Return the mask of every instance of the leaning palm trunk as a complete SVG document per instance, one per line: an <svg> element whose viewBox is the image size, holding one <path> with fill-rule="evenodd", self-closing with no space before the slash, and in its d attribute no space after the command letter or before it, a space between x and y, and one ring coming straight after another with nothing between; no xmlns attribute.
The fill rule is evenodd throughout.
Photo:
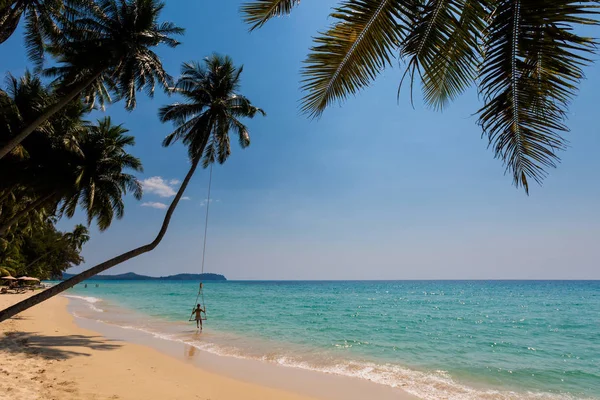
<svg viewBox="0 0 600 400"><path fill-rule="evenodd" d="M19 23L21 16L23 12L23 8L21 4L17 3L12 8L8 3L4 5L4 8L0 9L0 44L4 43L15 31Z"/></svg>
<svg viewBox="0 0 600 400"><path fill-rule="evenodd" d="M85 280L110 268L140 255L151 251L158 246L167 231L172 215L182 196L199 163L200 159L199 157L193 161L192 165L174 199L168 209L159 233L154 240L150 243L127 252L95 266L73 277L16 304L4 310L0 311L0 322L5 320L60 293Z"/></svg>
<svg viewBox="0 0 600 400"><path fill-rule="evenodd" d="M31 212L39 208L51 200L56 195L54 192L42 197L41 197L34 201L7 221L0 225L0 237L3 237L7 232L9 228Z"/></svg>
<svg viewBox="0 0 600 400"><path fill-rule="evenodd" d="M0 150L0 159L7 155L9 153L41 125L56 113L63 108L79 95L86 88L96 80L102 73L102 70L92 75L87 79L77 84L57 102L48 108L37 118L33 121L17 135L5 144Z"/></svg>

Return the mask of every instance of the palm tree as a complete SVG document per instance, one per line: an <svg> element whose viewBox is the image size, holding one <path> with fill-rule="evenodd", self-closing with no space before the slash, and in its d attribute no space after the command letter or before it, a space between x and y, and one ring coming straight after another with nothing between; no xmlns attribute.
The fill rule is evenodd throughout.
<svg viewBox="0 0 600 400"><path fill-rule="evenodd" d="M127 252L95 266L55 286L16 304L0 312L0 322L24 310L50 298L79 283L114 266L152 250L157 247L166 233L172 216L201 160L205 168L216 160L223 164L230 154L230 140L229 135L231 131L237 134L240 144L244 148L250 144L249 132L239 118L252 118L258 113L265 116L264 111L252 105L250 101L239 93L242 67L236 67L230 58L213 55L205 59L204 66L197 63L185 63L182 68L182 74L172 91L183 96L186 102L177 103L161 108L159 114L162 122L173 121L177 128L164 140L163 145L168 146L180 139L188 149L191 166L167 211L158 235L152 242Z"/></svg>
<svg viewBox="0 0 600 400"><path fill-rule="evenodd" d="M87 243L90 240L89 231L85 226L81 224L77 224L72 232L68 232L64 234L64 238L73 245L73 247L79 251L81 251L83 244Z"/></svg>
<svg viewBox="0 0 600 400"><path fill-rule="evenodd" d="M130 190L136 199L141 199L142 191L140 182L132 175L123 171L130 170L141 172L142 168L140 160L127 152L126 147L135 145L135 138L124 134L129 131L121 125L113 125L109 116L97 121L97 125L88 125L86 131L79 136L77 140L81 155L75 154L76 161L67 167L72 169L71 176L72 185L62 197L62 205L58 213L71 218L74 214L78 204L87 212L88 225L95 219L100 230L104 230L109 227L114 217L121 219L124 214L123 196Z"/></svg>
<svg viewBox="0 0 600 400"><path fill-rule="evenodd" d="M68 232L59 236L57 240L53 243L47 243L49 250L40 255L23 268L25 271L29 271L31 267L47 256L51 255L64 249L64 247L70 247L78 253L80 252L84 244L89 241L90 237L88 228L83 225L77 224L72 232Z"/></svg>
<svg viewBox="0 0 600 400"><path fill-rule="evenodd" d="M0 276L14 276L16 273L16 271L12 268L4 266L0 266Z"/></svg>
<svg viewBox="0 0 600 400"><path fill-rule="evenodd" d="M566 147L562 135L569 131L564 122L568 104L575 95L579 81L584 77L582 67L590 62L590 58L595 49L595 40L578 34L580 26L597 24L597 2L590 1L506 0L437 0L415 1L379 0L343 0L331 15L333 21L330 29L315 38L304 69L302 110L313 117L319 117L326 107L351 95L368 86L385 67L391 66L393 57L398 54L405 63L404 77L409 77L411 89L416 78L420 78L425 102L434 109L441 109L473 85L477 85L479 94L485 104L478 111L478 121L495 152L512 174L514 184L528 192L530 178L541 184L547 168L554 167L559 160L555 152ZM274 17L287 14L301 2L297 0L255 0L241 7L247 21L254 30Z"/></svg>
<svg viewBox="0 0 600 400"><path fill-rule="evenodd" d="M61 0L0 0L0 44L4 43L15 31L23 15L26 21L26 45L31 55L41 56L44 35L52 34L58 31L57 21L60 17L64 9L65 2Z"/></svg>
<svg viewBox="0 0 600 400"><path fill-rule="evenodd" d="M53 95L51 90L48 86L44 85L39 77L26 70L22 77L18 78L9 73L5 77L5 86L6 90L0 90L0 142L8 141L10 137L15 135L26 126L28 122L36 118L53 100ZM48 133L49 123L44 123L37 126L37 131Z"/></svg>
<svg viewBox="0 0 600 400"><path fill-rule="evenodd" d="M58 98L18 133L0 148L0 159L7 154L54 114L78 97L82 97L92 106L97 98L103 102L111 91L117 99L124 98L126 108L131 111L136 105L136 91L145 90L148 95L152 96L157 84L165 88L171 84L171 77L164 71L160 58L150 49L162 44L176 48L180 43L171 37L182 34L184 30L169 22L159 23L158 19L165 4L157 0L99 0L95 2L83 1L70 21L61 26L61 35L54 36L46 47L48 52L55 57L58 65L47 69L45 75L57 77Z"/></svg>
<svg viewBox="0 0 600 400"><path fill-rule="evenodd" d="M44 202L48 200L47 193L43 194L35 191L35 174L31 173L32 167L37 166L35 152L31 155L24 146L17 146L9 157L0 161L0 170L8 171L0 181L0 190L2 194L0 198L0 226L7 221L12 225L23 216L29 214L34 210L39 211ZM6 78L6 91L0 91L0 142L12 135L12 132L17 131L52 101L52 93L49 87L45 86L38 77L26 71L24 75L18 79L9 73ZM32 151L32 142L38 142L41 138L43 150L41 154L47 155L52 153L47 139L53 137L53 122L63 119L67 116L60 113L51 120L39 126L35 135L31 136L27 147Z"/></svg>
<svg viewBox="0 0 600 400"><path fill-rule="evenodd" d="M78 205L86 212L89 225L95 219L100 230L108 229L115 215L118 220L123 217L124 209L123 198L130 190L136 199L140 199L142 194L141 183L126 170L142 171L141 161L125 151L126 147L135 145L134 137L124 134L129 131L120 125L113 125L109 117L98 120L97 125L89 125L75 136L77 152L64 147L50 146L39 146L31 151L42 151L50 155L45 159L34 153L32 166L27 165L23 168L28 186L35 189L35 197L28 202L20 201L26 204L0 223L0 236L4 236L9 228L31 212L44 208L54 210L60 205L58 209L59 216L65 215L71 219ZM63 136L59 144L64 142Z"/></svg>

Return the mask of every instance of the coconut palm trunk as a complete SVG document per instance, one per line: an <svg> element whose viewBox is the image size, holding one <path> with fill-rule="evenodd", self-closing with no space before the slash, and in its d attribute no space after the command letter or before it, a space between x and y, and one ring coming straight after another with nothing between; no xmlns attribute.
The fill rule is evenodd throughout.
<svg viewBox="0 0 600 400"><path fill-rule="evenodd" d="M185 191L200 161L198 156L192 163L191 167L167 211L160 230L156 237L152 242L122 254L95 266L73 277L16 304L1 311L0 312L0 322L5 320L62 292L85 280L106 270L114 266L143 254L151 251L156 248L163 238L168 228L173 213ZM205 140L203 147L207 144Z"/></svg>
<svg viewBox="0 0 600 400"><path fill-rule="evenodd" d="M60 98L60 100L45 110L45 111L18 134L1 147L0 151L0 159L7 155L9 153L41 125L73 100L86 88L102 75L102 71L99 71L90 76L89 78L73 86L72 90Z"/></svg>
<svg viewBox="0 0 600 400"><path fill-rule="evenodd" d="M22 2L18 1L13 7L10 7L9 4L4 5L4 9L0 9L0 44L4 43L15 31L19 23L23 10Z"/></svg>

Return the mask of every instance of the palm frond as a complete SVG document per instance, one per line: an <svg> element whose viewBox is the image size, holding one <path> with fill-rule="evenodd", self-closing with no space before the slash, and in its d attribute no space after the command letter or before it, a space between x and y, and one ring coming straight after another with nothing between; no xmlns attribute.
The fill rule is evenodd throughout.
<svg viewBox="0 0 600 400"><path fill-rule="evenodd" d="M250 144L250 138L248 130L246 126L233 116L230 120L231 128L233 130L238 134L238 141L241 148L247 148Z"/></svg>
<svg viewBox="0 0 600 400"><path fill-rule="evenodd" d="M402 2L395 0L347 0L330 16L336 20L331 29L317 37L306 61L308 65L303 68L303 90L308 92L302 100L302 111L313 117L318 117L326 107L336 100L343 100L369 84L386 65L390 65L394 50L398 48L402 35L401 21L405 18Z"/></svg>
<svg viewBox="0 0 600 400"><path fill-rule="evenodd" d="M546 169L554 167L559 160L555 152L565 148L566 143L562 135L569 130L564 123L566 109L576 90L576 85L583 77L582 67L590 62L589 57L594 51L595 42L590 38L579 36L573 32L574 25L588 25L597 23L591 16L596 14L596 6L580 2L540 0L536 1L506 0L497 2L485 41L485 53L481 74L480 91L486 104L479 112L479 122L495 151L495 155L502 160L513 177L513 183L529 192L529 178L540 184L547 174Z"/></svg>
<svg viewBox="0 0 600 400"><path fill-rule="evenodd" d="M252 26L250 28L251 31L262 26L269 20L274 17L289 15L294 7L300 4L300 0L257 0L243 4L241 7L241 11L244 16L244 21Z"/></svg>
<svg viewBox="0 0 600 400"><path fill-rule="evenodd" d="M240 85L241 66L237 68L230 57L213 54L204 59L204 63L187 62L182 65L182 75L176 83L173 93L182 95L186 101L165 106L160 109L159 116L162 122L172 121L177 128L163 140L163 146L169 146L179 139L187 147L189 158L193 163L202 160L202 164L205 168L216 161L223 164L231 154L229 131L237 131L240 138L240 143L244 148L250 143L247 129L235 118L240 117L254 117L258 112L264 115L264 111L256 107L245 97L237 93Z"/></svg>
<svg viewBox="0 0 600 400"><path fill-rule="evenodd" d="M475 80L480 57L478 46L488 9L487 4L488 0L431 0L422 7L413 7L411 29L403 43L401 54L408 59L405 75L409 75L412 87L417 73L422 79L425 102L436 109L440 109L464 92Z"/></svg>

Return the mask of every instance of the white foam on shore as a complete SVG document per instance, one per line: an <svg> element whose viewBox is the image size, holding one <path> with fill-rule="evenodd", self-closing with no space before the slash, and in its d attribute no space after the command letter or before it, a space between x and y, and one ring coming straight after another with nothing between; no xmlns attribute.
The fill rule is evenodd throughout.
<svg viewBox="0 0 600 400"><path fill-rule="evenodd" d="M362 379L396 388L399 388L422 399L429 400L447 399L452 400L512 400L516 399L525 400L573 400L577 399L571 395L533 392L517 392L502 390L472 388L461 384L453 380L446 371L423 372L391 364L380 364L365 362L348 361L334 365L317 366L303 361L295 361L292 357L284 356L277 359L276 363L283 366L310 370Z"/></svg>
<svg viewBox="0 0 600 400"><path fill-rule="evenodd" d="M214 343L183 339L173 334L165 334L134 326L121 326L122 328L141 331L151 335L155 338L186 344L215 355L245 359L250 359L277 364L281 366L301 369L361 379L395 388L399 388L424 400L512 400L516 399L525 400L586 400L581 398L565 394L540 393L528 392L523 393L504 390L482 389L472 388L461 384L453 380L446 371L423 372L392 364L379 364L367 362L349 361L340 362L334 365L321 365L297 359L290 355L276 355L257 357L246 355L239 348L221 346Z"/></svg>
<svg viewBox="0 0 600 400"><path fill-rule="evenodd" d="M534 392L520 392L470 387L454 381L446 371L433 371L427 372L415 370L395 364L381 364L349 360L340 360L336 363L321 364L317 361L311 362L304 360L293 355L273 354L258 357L247 354L241 349L231 346L224 346L210 342L201 342L184 338L179 334L171 334L155 331L137 326L116 324L108 321L96 320L103 323L129 330L134 330L146 333L157 339L182 343L215 355L245 359L249 359L277 364L284 367L301 369L361 379L395 388L399 388L424 400L515 400L592 400L565 394L561 394ZM101 300L93 297L71 296L65 296L87 301L91 306Z"/></svg>
<svg viewBox="0 0 600 400"><path fill-rule="evenodd" d="M99 302L103 300L95 297L87 296L67 295L63 295L64 297L81 300L85 301L89 307L93 310L97 312L103 312L105 311L100 308L96 307L94 304Z"/></svg>

